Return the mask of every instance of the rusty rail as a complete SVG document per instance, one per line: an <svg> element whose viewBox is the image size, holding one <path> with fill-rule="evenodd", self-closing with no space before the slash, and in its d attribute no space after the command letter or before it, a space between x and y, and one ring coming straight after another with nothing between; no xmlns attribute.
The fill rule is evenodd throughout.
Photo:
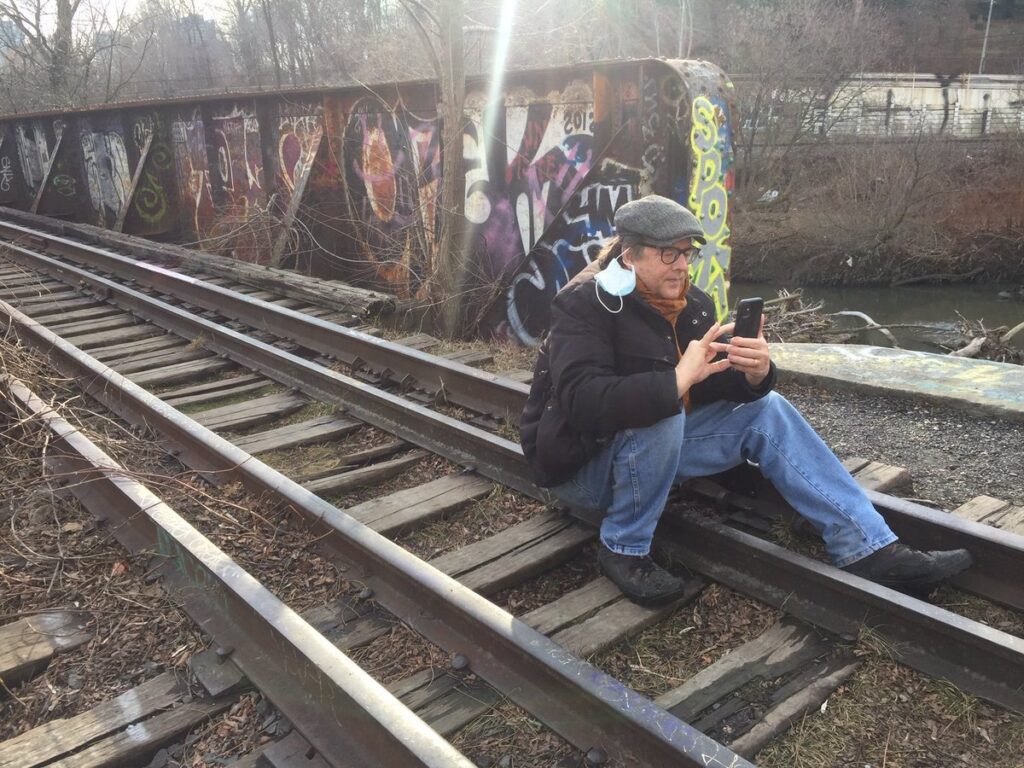
<svg viewBox="0 0 1024 768"><path fill-rule="evenodd" d="M1024 641L953 614L852 577L839 593L813 585L834 575L832 568L769 546L743 550L742 557L757 560L750 565L761 569L756 578L733 578L738 587L762 599L769 599L755 589L757 578L803 586L809 603L820 601L823 609L836 598L846 602L852 612L845 620L882 614L898 628L892 631L896 643L904 643L915 612L903 608L927 606L926 640L902 656L905 662L928 673L947 675L966 690L1020 711L1023 702L1017 686L1024 686ZM882 494L872 494L872 499L892 526L912 545L964 546L984 554L960 583L992 600L1020 606L1023 586L1016 580L1007 580L1007 575L1024 571L1024 538L965 521L957 520ZM419 407L395 397L386 404L392 410L386 420L372 414L375 401L371 398L359 401L358 417L369 412L367 420L454 460L478 468L481 473L531 495L538 496L518 446L505 441L497 451L473 453L466 436L482 432L459 424L458 450L436 447L456 432L454 423L430 435L425 429L414 435L407 425L424 417ZM324 400L324 389L319 383L311 383L291 371L297 365L316 382L324 378L323 368L268 347L258 367L246 362L246 355L225 344L219 348L244 363ZM49 259L54 274L70 270L67 275L91 285L111 284L105 290L124 297L129 289ZM999 657L1003 674L988 663L964 663L978 655L979 637L1002 644L1006 652ZM343 385L360 394L370 388L351 380ZM150 318L151 310L130 308ZM339 402L336 395L327 395L327 402ZM711 560L699 566L713 571ZM31 254L37 261L49 258ZM815 611L806 612L814 622ZM152 304L148 296L140 299Z"/></svg>
<svg viewBox="0 0 1024 768"><path fill-rule="evenodd" d="M326 535L322 541L332 556L349 564L351 576L367 584L376 600L433 642L467 657L474 672L583 751L596 750L628 765L750 767L748 762L514 617L207 429L76 348L1 300L0 315L24 343L47 353L61 371L76 378L82 389L129 422L154 428L182 450L179 457L195 469L221 472L293 508ZM405 417L417 418L417 405Z"/></svg>
<svg viewBox="0 0 1024 768"><path fill-rule="evenodd" d="M89 267L116 274L143 286L173 295L179 299L297 343L348 364L362 363L379 374L389 370L398 379L409 377L426 390L453 403L517 423L528 388L518 382L422 352L261 300L250 297L156 265L148 264L96 247L0 220L0 236L15 240L26 238L42 243L47 252Z"/></svg>
<svg viewBox="0 0 1024 768"><path fill-rule="evenodd" d="M123 468L15 378L5 380L13 404L53 434L46 465L65 481L69 491L100 520L108 523L110 532L133 554L151 550L160 561L164 587L180 598L189 615L222 646L233 648L232 660L289 719L332 765L461 767L470 768L474 765L324 637L141 483L130 477Z"/></svg>

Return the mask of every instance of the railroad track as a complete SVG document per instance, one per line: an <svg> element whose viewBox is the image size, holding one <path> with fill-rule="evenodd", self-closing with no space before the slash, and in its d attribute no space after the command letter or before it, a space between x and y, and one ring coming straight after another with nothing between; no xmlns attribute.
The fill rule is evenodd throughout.
<svg viewBox="0 0 1024 768"><path fill-rule="evenodd" d="M215 481L232 478L301 515L322 534L326 554L363 586L329 652L315 628L293 618L302 631L279 669L265 663L284 647L273 618L281 615L272 595L260 593L256 608L230 586L239 576L215 583L220 555L202 550L190 532L172 543L160 522L137 508L155 503L142 488L125 489L120 474L89 446L78 446L32 394L19 389L19 407L47 423L68 453L63 470L103 476L112 490L81 500L111 518L133 551L162 545L182 563L181 575L166 577L170 587L196 600L196 618L329 764L380 751L379 764L459 764L449 745L421 725L446 709L436 703L451 691L465 691L467 670L489 685L466 695L440 731L453 734L504 695L570 743L592 764L657 765L740 765L802 712L819 705L857 667L842 641L868 630L884 638L900 661L1008 709L1024 712L1024 642L1012 635L869 583L785 549L765 537L781 513L777 503L730 492L714 482L695 483L688 491L722 508L715 516L685 501L669 512L659 545L695 573L690 601L712 580L786 611L788 619L653 702L581 660L663 620L677 607L644 610L623 600L604 579L595 579L514 620L483 597L535 578L576 556L595 536L590 527L550 510L425 563L386 538L453 514L501 484L532 500L546 500L532 482L517 444L504 437L518 416L528 388L512 376L498 376L333 322L353 319L264 293L254 295L90 246L3 221L7 265L0 265L0 296L8 327L121 419L153 430L170 444L178 461ZM1024 606L1021 582L1005 575L1021 572L1024 540L1008 532L1020 524L1020 510L974 506L974 517L996 517L1006 530L939 512L872 490L872 500L903 539L918 547L970 547L979 561L955 586L1019 612ZM433 699L412 683L397 691L421 702L419 719L361 677L353 690L328 673L351 650L383 633L384 622L366 603L381 607L451 654L453 668ZM253 457L320 444L370 429L387 436L329 468L290 479ZM406 472L428 460L423 451L445 458L448 474L340 509L324 500ZM773 681L772 700L752 702L735 693L758 677ZM877 466L853 466L869 487L889 482ZM237 599L239 615L264 615L263 625L229 619L225 607ZM359 712L359 729L324 713ZM336 410L303 419L315 400ZM218 595L216 607L204 606L196 591ZM378 693L388 706L371 712ZM173 408L195 409L192 419Z"/></svg>

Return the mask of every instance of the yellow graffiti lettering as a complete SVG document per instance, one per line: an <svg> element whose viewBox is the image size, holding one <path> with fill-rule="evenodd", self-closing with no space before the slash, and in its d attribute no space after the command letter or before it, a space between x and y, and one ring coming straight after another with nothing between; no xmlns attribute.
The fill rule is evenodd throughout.
<svg viewBox="0 0 1024 768"><path fill-rule="evenodd" d="M719 145L718 138L719 119L715 107L706 96L697 96L692 105L692 125L690 139L693 161L688 205L700 221L708 241L702 250L702 262L693 266L691 277L693 283L710 295L715 302L717 320L724 320L728 312L727 285L726 280L732 248L727 240L731 234L727 223L728 213L728 193L725 187L723 171L724 163L723 153L727 148Z"/></svg>

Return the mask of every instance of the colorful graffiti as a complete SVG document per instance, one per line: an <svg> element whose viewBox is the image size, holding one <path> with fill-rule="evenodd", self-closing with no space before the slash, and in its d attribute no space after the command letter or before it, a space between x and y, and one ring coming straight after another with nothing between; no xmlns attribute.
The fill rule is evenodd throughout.
<svg viewBox="0 0 1024 768"><path fill-rule="evenodd" d="M160 120L145 116L137 121L133 128L133 141L143 167L134 198L132 209L138 220L138 228L151 233L165 229L173 207L168 190L168 178L173 166L173 152L168 144L164 127Z"/></svg>
<svg viewBox="0 0 1024 768"><path fill-rule="evenodd" d="M0 159L0 192L6 193L11 191L14 178L14 173L12 169L11 158L4 154Z"/></svg>
<svg viewBox="0 0 1024 768"><path fill-rule="evenodd" d="M171 126L179 196L182 203L182 214L187 216L184 226L189 234L197 238L204 238L212 222L214 214L210 175L203 121L200 111L196 108L189 117L182 117L174 121Z"/></svg>
<svg viewBox="0 0 1024 768"><path fill-rule="evenodd" d="M277 158L279 171L279 191L294 192L297 183L311 166L315 159L314 155L323 134L323 121L320 115L311 114L307 115L281 117L278 124Z"/></svg>
<svg viewBox="0 0 1024 768"><path fill-rule="evenodd" d="M326 276L365 282L406 297L425 297L437 262L442 167L447 161L465 173L466 248L470 256L470 281L481 330L533 345L548 327L550 299L575 273L593 259L610 236L615 210L640 195L657 192L687 204L701 219L709 235L706 261L694 266L694 283L712 294L720 314L724 315L730 252L728 197L734 181L724 74L710 63L644 60L511 73L502 92L491 100L484 80L472 81L466 96L463 157L443 158L435 86L423 83L326 90L318 94L270 93L252 98L200 98L192 102L76 112L65 135L63 116L28 116L6 120L0 130L0 199L4 204L147 235L158 234L193 242L248 260L265 262L286 250L296 266ZM304 224L283 239L276 222L295 217Z"/></svg>
<svg viewBox="0 0 1024 768"><path fill-rule="evenodd" d="M504 308L505 318L497 320L494 327L496 335L530 345L539 344L540 337L549 324L551 299L574 275L594 260L613 233L613 217L617 209L637 196L641 175L640 171L608 159L602 163L595 179L587 181L570 199L544 237L532 250L524 268L515 273L505 294Z"/></svg>
<svg viewBox="0 0 1024 768"><path fill-rule="evenodd" d="M731 166L732 142L724 103L701 95L693 100L690 139L693 163L688 204L700 221L708 241L702 249L702 258L694 268L693 281L710 295L715 303L718 319L723 320L728 313L727 290L727 279L731 250L729 242L728 205L729 193L734 185L733 171Z"/></svg>
<svg viewBox="0 0 1024 768"><path fill-rule="evenodd" d="M116 130L104 130L100 131L82 130L80 138L84 169L90 198L96 213L98 226L109 227L116 222L123 208L127 205L131 189L131 170L123 137Z"/></svg>
<svg viewBox="0 0 1024 768"><path fill-rule="evenodd" d="M27 187L35 194L42 182L44 173L49 164L49 148L45 132L42 125L38 120L28 124L20 124L16 126L16 140L19 152L23 178Z"/></svg>
<svg viewBox="0 0 1024 768"><path fill-rule="evenodd" d="M247 217L251 208L262 206L266 199L263 182L263 164L258 121L251 110L235 107L226 114L212 116L213 142L216 172L215 197L231 215L241 218Z"/></svg>
<svg viewBox="0 0 1024 768"><path fill-rule="evenodd" d="M466 219L473 225L475 260L479 279L490 282L508 279L541 239L591 169L593 161L593 96L589 83L574 80L564 88L538 98L531 89L521 87L509 90L504 97L504 111L499 111L493 131L498 132L489 143L485 141L484 117L487 97L478 91L467 96L466 109L469 118L464 143L466 175Z"/></svg>
<svg viewBox="0 0 1024 768"><path fill-rule="evenodd" d="M391 284L401 296L423 296L425 278L430 274L435 259L439 188L441 176L440 125L438 120L419 117L399 106L393 109L377 98L368 97L359 101L351 110L346 124L342 147L345 186L351 219L358 230L362 255L375 269L374 279Z"/></svg>

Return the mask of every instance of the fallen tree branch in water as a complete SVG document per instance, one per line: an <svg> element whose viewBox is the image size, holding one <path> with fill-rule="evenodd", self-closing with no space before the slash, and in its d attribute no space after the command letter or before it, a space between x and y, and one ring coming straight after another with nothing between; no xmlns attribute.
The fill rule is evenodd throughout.
<svg viewBox="0 0 1024 768"><path fill-rule="evenodd" d="M981 336L975 338L961 349L948 352L949 356L968 358L974 358L980 353L986 340L986 336Z"/></svg>

